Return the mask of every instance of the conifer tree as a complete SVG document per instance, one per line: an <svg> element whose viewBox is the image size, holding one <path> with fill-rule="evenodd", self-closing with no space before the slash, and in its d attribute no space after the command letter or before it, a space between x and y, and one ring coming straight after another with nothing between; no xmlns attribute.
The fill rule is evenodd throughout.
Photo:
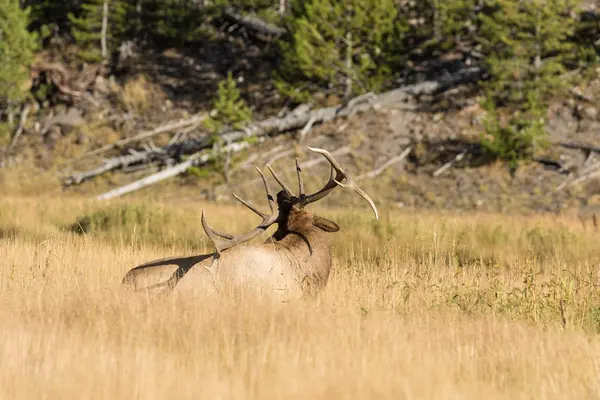
<svg viewBox="0 0 600 400"><path fill-rule="evenodd" d="M49 35L55 26L60 31L68 32L71 24L68 17L69 13L78 14L82 0L64 0L60 1L52 0L35 0L31 2L31 29L41 32L43 36Z"/></svg>
<svg viewBox="0 0 600 400"><path fill-rule="evenodd" d="M138 0L141 4L141 9L142 29L145 35L153 39L156 43L161 42L166 42L176 45L181 45L187 41L197 39L201 33L205 15L213 10L214 6L199 6L197 0Z"/></svg>
<svg viewBox="0 0 600 400"><path fill-rule="evenodd" d="M561 77L576 52L577 44L571 39L575 32L576 21L572 14L579 0L494 0L487 12L481 15L482 24L479 39L486 58L486 67L491 76L490 88L496 101L502 103L509 102L522 104L526 102L531 91L538 91L542 102L566 83Z"/></svg>
<svg viewBox="0 0 600 400"><path fill-rule="evenodd" d="M225 79L219 82L217 94L213 102L213 107L216 112L216 116L209 119L207 122L208 127L216 133L226 125L235 129L240 129L244 123L252 119L252 112L242 97L236 82L230 71Z"/></svg>
<svg viewBox="0 0 600 400"><path fill-rule="evenodd" d="M22 86L28 77L28 67L34 59L34 53L37 48L37 36L29 32L27 28L29 23L29 9L21 9L19 0L0 0L0 102L10 102L20 100L23 94Z"/></svg>
<svg viewBox="0 0 600 400"><path fill-rule="evenodd" d="M481 0L425 0L414 4L412 11L422 18L424 22L418 25L419 29L414 33L418 36L425 38L425 46L431 50L439 49L444 50L452 48L458 45L467 43L472 40L476 32L478 10L479 12Z"/></svg>
<svg viewBox="0 0 600 400"><path fill-rule="evenodd" d="M519 160L528 158L546 142L545 122L548 100L569 82L562 76L573 63L573 56L577 53L578 45L573 39L576 23L573 12L579 0L492 0L487 3L488 8L481 15L481 28L479 38L485 58L485 66L491 77L485 86L486 96L485 107L488 111L485 136L481 143L494 156L510 162L511 170L515 168ZM511 115L507 122L500 124L499 110Z"/></svg>
<svg viewBox="0 0 600 400"><path fill-rule="evenodd" d="M393 0L343 0L339 1L321 0L309 0L292 2L291 14L287 21L291 35L291 40L279 42L283 60L279 69L278 86L285 91L300 82L308 83L321 88L328 88L346 96L379 89L391 75L393 63L397 48L402 41L405 25L401 23Z"/></svg>
<svg viewBox="0 0 600 400"><path fill-rule="evenodd" d="M95 62L106 60L110 55L118 46L118 40L126 28L126 22L125 18L129 3L125 0L85 0L81 7L80 15L69 13L69 19L73 25L72 32L74 38L78 44L83 48L78 55L86 61Z"/></svg>

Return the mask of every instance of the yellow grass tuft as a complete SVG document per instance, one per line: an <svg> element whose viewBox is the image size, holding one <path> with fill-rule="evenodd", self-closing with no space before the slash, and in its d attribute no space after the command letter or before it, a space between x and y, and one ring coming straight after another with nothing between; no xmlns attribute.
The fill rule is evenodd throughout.
<svg viewBox="0 0 600 400"><path fill-rule="evenodd" d="M161 88L156 84L148 80L145 75L138 75L127 81L122 88L117 89L121 101L127 110L139 113L143 113L149 109L158 99L164 97Z"/></svg>
<svg viewBox="0 0 600 400"><path fill-rule="evenodd" d="M335 254L334 271L326 291L316 300L268 307L258 302L234 303L220 300L198 305L175 297L156 298L128 292L119 282L129 268L151 259L210 250L199 223L200 209L205 208L213 227L237 233L257 222L240 207L219 207L211 204L165 205L140 201L97 202L77 199L11 197L0 199L0 392L5 398L191 398L407 398L516 399L595 398L600 396L600 372L598 368L600 311L598 235L584 232L576 221L546 217L521 218L496 215L454 215L411 213L383 210L380 223L374 223L368 209L317 209L320 214L338 222L342 231L331 235ZM79 233L72 225L87 219L97 221Z"/></svg>

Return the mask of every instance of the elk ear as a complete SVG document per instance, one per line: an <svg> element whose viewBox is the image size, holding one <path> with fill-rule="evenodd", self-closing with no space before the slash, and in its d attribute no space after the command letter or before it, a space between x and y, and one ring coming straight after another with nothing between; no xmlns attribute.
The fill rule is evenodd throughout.
<svg viewBox="0 0 600 400"><path fill-rule="evenodd" d="M313 225L321 229L326 232L336 232L340 230L339 226L335 223L327 219L318 216L314 216L313 223Z"/></svg>

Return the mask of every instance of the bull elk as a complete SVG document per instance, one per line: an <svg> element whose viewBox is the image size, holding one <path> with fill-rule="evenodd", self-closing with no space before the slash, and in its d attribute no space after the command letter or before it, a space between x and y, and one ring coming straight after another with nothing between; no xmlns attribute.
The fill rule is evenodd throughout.
<svg viewBox="0 0 600 400"><path fill-rule="evenodd" d="M253 293L272 295L279 301L286 301L316 294L326 286L332 264L332 255L327 233L336 232L340 229L336 223L313 214L305 208L330 194L337 187L351 189L367 201L378 220L378 211L373 201L342 168L327 150L308 147L311 151L323 155L331 166L330 178L323 188L312 194L305 194L301 170L296 157L296 167L299 191L297 197L267 164L268 169L282 189L275 197L262 171L258 168L267 196L270 212L264 213L235 194L232 195L245 206L262 218L262 222L248 233L236 236L216 231L208 224L204 210L201 217L202 227L215 248L213 253L188 257L161 259L141 265L129 271L123 279L123 283L131 285L137 290L173 290L180 293L194 293L202 295L211 295L233 289L236 293L247 288ZM276 223L278 229L262 245L241 245L255 238Z"/></svg>

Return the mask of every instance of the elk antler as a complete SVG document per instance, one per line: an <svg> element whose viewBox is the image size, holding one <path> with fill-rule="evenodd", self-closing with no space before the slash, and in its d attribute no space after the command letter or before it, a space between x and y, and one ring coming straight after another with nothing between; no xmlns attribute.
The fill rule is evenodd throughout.
<svg viewBox="0 0 600 400"><path fill-rule="evenodd" d="M373 201L363 190L359 188L355 181L342 169L340 165L329 152L323 149L313 148L307 146L309 150L322 155L328 160L331 165L331 172L329 180L322 189L315 193L306 196L303 192L303 185L300 168L297 161L297 170L300 190L300 194L294 204L296 204L302 208L311 203L318 201L328 195L335 187L339 186L343 188L351 189L367 201L374 212L377 220L378 218L378 211ZM345 178L346 182L342 183Z"/></svg>
<svg viewBox="0 0 600 400"><path fill-rule="evenodd" d="M233 196L244 205L263 219L259 225L251 231L245 234L235 236L218 232L207 224L204 211L203 210L201 220L204 231L215 247L218 256L221 252L236 245L250 240L258 236L276 222L280 214L273 209L276 202L275 198L267 181L264 175L260 169L256 168L260 175L263 181L269 204L270 214L263 213L246 201L240 198L234 192Z"/></svg>

